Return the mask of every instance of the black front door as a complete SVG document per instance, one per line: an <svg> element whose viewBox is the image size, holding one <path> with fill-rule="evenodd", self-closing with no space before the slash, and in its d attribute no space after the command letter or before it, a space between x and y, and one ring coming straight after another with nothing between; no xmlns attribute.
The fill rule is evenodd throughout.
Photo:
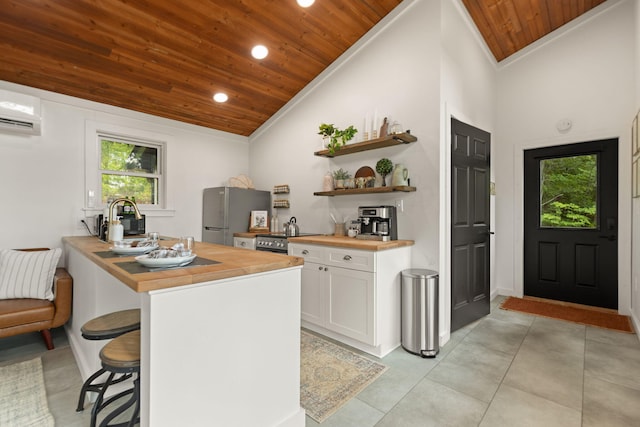
<svg viewBox="0 0 640 427"><path fill-rule="evenodd" d="M490 134L452 118L451 125L452 154L451 233L451 332L490 313L490 190Z"/></svg>
<svg viewBox="0 0 640 427"><path fill-rule="evenodd" d="M524 154L524 295L615 309L618 307L618 257L617 253L618 215L618 139L611 139L528 150Z"/></svg>

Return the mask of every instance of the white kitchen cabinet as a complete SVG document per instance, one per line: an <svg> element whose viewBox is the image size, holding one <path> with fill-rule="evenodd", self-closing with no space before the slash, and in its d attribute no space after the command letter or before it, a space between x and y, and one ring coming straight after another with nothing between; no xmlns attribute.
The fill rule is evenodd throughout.
<svg viewBox="0 0 640 427"><path fill-rule="evenodd" d="M234 237L234 247L255 250L256 248L256 238L238 237Z"/></svg>
<svg viewBox="0 0 640 427"><path fill-rule="evenodd" d="M328 303L326 307L326 320L325 327L331 330L370 345L376 346L375 325L375 306L374 301L375 273L330 266L326 273L328 294L326 296Z"/></svg>
<svg viewBox="0 0 640 427"><path fill-rule="evenodd" d="M379 357L384 356L400 345L400 278L402 269L410 268L410 247L403 247L379 251L373 251L289 242L289 255L302 257L306 260L302 272L301 287L301 312L302 326Z"/></svg>
<svg viewBox="0 0 640 427"><path fill-rule="evenodd" d="M320 264L305 261L302 271L301 284L301 320L321 325L324 324L325 312L325 296L324 298L326 274L324 270L326 267Z"/></svg>

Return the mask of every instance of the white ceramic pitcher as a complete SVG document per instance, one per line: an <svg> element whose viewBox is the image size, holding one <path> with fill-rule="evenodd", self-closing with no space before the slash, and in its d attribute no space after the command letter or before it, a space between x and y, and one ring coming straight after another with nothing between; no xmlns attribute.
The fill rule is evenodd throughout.
<svg viewBox="0 0 640 427"><path fill-rule="evenodd" d="M404 165L400 164L395 164L395 166L392 175L391 186L408 186L408 169Z"/></svg>

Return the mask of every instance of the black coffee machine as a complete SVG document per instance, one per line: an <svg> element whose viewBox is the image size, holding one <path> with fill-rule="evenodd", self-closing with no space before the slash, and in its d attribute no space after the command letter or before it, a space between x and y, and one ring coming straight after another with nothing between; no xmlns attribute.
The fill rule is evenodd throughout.
<svg viewBox="0 0 640 427"><path fill-rule="evenodd" d="M355 238L367 240L377 240L382 241L397 240L397 227L396 206L370 206L368 207L359 207L358 211L360 226L360 232Z"/></svg>

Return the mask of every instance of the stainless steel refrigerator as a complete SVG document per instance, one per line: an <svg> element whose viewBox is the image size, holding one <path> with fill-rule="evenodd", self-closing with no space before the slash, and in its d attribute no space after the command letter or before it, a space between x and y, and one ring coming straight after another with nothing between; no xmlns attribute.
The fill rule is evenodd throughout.
<svg viewBox="0 0 640 427"><path fill-rule="evenodd" d="M251 210L258 210L270 212L271 192L231 187L216 187L204 189L203 196L203 222L202 241L206 242L233 246L233 234L239 232L248 232Z"/></svg>

